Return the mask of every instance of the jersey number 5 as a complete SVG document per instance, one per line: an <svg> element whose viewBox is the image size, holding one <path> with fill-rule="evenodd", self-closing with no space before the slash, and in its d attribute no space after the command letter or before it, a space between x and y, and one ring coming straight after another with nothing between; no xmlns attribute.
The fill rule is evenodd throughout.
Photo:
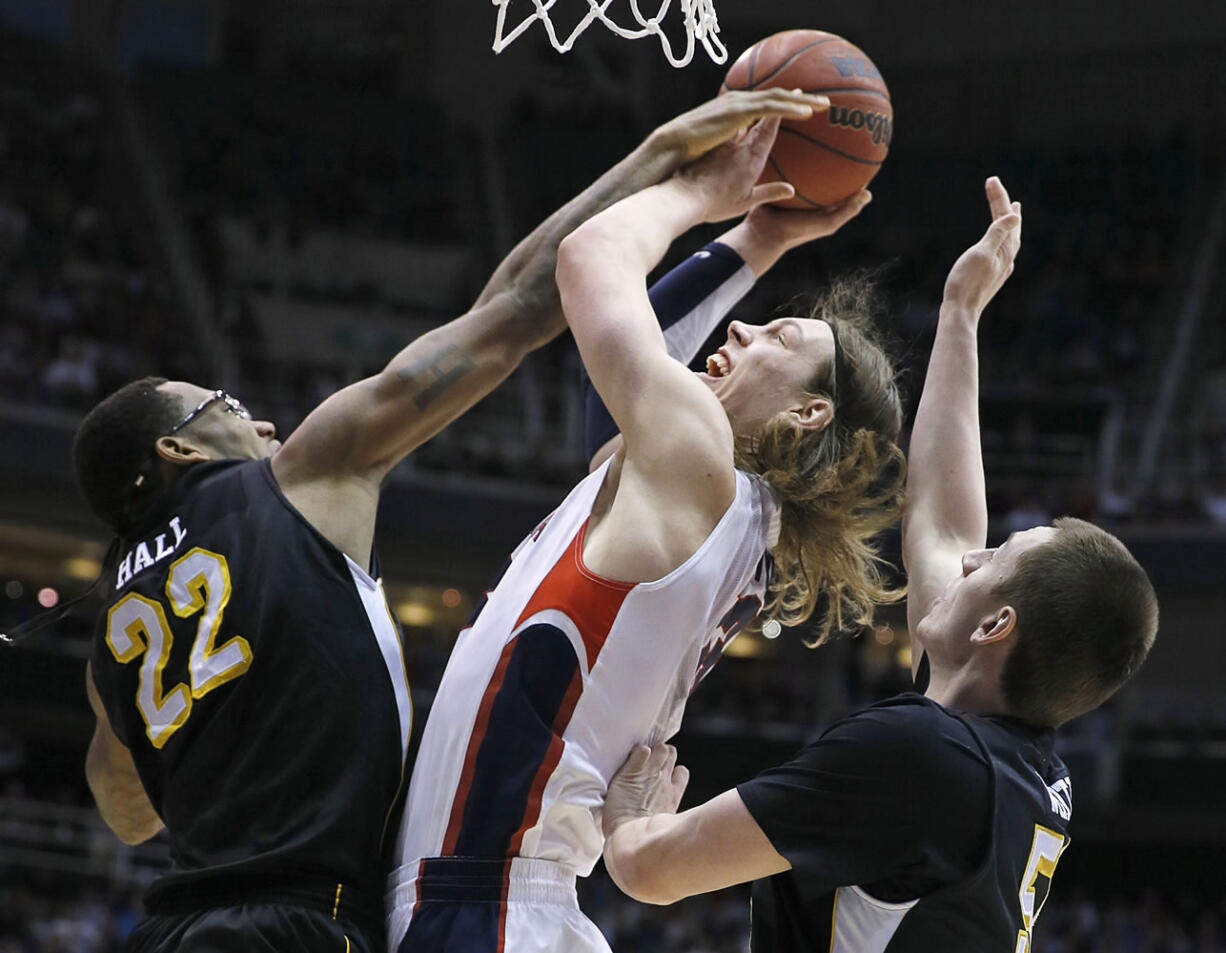
<svg viewBox="0 0 1226 953"><path fill-rule="evenodd" d="M167 601L175 615L185 619L200 614L188 662L191 687L181 683L164 690L163 673L170 656L173 638L163 604L134 592L123 597L108 611L106 641L117 662L127 663L143 655L138 681L137 706L147 726L147 734L153 746L160 749L189 716L193 702L220 685L246 672L252 659L249 643L238 635L219 646L214 645L232 589L227 561L223 555L196 547L170 565L166 586Z"/></svg>
<svg viewBox="0 0 1226 953"><path fill-rule="evenodd" d="M1019 889L1019 899L1022 913L1024 929L1019 931L1015 953L1027 953L1030 949L1032 928L1048 895L1058 859L1067 845L1067 837L1036 823L1032 847Z"/></svg>

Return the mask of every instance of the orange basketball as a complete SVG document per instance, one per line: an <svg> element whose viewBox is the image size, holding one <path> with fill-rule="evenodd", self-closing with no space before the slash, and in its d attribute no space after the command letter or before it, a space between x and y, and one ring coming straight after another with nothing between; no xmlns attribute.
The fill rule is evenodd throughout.
<svg viewBox="0 0 1226 953"><path fill-rule="evenodd" d="M893 126L892 105L885 81L870 59L856 46L834 34L812 30L788 30L767 37L744 52L729 70L720 91L780 87L822 94L830 98L831 108L804 121L783 121L761 182L786 180L797 190L794 198L778 204L796 209L833 204L857 192L875 176L888 152Z"/></svg>

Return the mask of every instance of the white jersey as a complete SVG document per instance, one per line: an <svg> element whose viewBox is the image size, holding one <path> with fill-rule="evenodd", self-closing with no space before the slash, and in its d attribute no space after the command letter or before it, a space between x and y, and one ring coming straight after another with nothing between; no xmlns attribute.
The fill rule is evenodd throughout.
<svg viewBox="0 0 1226 953"><path fill-rule="evenodd" d="M448 663L425 728L407 798L393 883L414 875L421 857L542 858L584 876L589 873L604 848L600 814L609 781L635 745L660 743L678 731L686 699L732 639L761 609L769 568L768 550L778 535L778 508L764 480L738 470L735 499L700 548L681 566L654 582L628 583L606 579L588 570L582 558L585 529L609 462L577 485L560 506L517 547L504 573L470 627L461 632Z"/></svg>

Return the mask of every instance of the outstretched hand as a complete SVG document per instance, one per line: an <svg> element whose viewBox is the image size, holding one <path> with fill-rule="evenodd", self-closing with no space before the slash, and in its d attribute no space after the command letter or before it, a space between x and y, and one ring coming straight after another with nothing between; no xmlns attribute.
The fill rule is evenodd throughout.
<svg viewBox="0 0 1226 953"><path fill-rule="evenodd" d="M985 188L993 220L983 237L960 256L952 267L945 285L944 299L946 303L965 308L978 316L997 293L1012 272L1020 245L1022 220L1020 203L1011 201L1005 188L998 177L993 176L986 181Z"/></svg>
<svg viewBox="0 0 1226 953"><path fill-rule="evenodd" d="M733 138L760 119L771 118L802 120L829 108L829 99L824 96L804 93L799 90L772 88L752 91L732 91L716 97L686 112L657 128L649 140L655 146L675 153L676 166L691 162Z"/></svg>
<svg viewBox="0 0 1226 953"><path fill-rule="evenodd" d="M716 222L741 215L764 203L780 201L791 197L795 191L790 184L782 182L757 183L775 140L780 121L777 116L759 121L745 132L680 171L675 180L693 192L702 208L702 221Z"/></svg>
<svg viewBox="0 0 1226 953"><path fill-rule="evenodd" d="M620 769L615 773L609 784L602 819L604 834L609 836L626 821L662 813L675 813L689 781L689 769L676 764L677 754L675 747L662 743L649 747L644 745L636 746Z"/></svg>
<svg viewBox="0 0 1226 953"><path fill-rule="evenodd" d="M862 211L872 199L871 192L863 189L839 203L811 210L786 208L767 204L756 206L748 214L744 223L763 244L777 247L783 252L813 240L832 235Z"/></svg>
<svg viewBox="0 0 1226 953"><path fill-rule="evenodd" d="M863 189L837 204L813 209L792 209L767 204L759 205L750 210L743 220L721 236L718 240L736 251L757 277L762 276L788 251L813 240L830 236L858 215L872 200L871 193Z"/></svg>

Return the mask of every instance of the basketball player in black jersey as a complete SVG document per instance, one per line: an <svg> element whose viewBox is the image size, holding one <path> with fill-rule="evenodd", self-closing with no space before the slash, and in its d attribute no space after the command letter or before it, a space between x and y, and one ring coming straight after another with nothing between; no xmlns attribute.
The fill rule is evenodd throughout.
<svg viewBox="0 0 1226 953"><path fill-rule="evenodd" d="M924 658L928 684L845 718L787 763L680 815L674 813L688 776L668 746L637 749L611 784L604 812L606 866L619 885L637 899L658 903L753 880L752 947L755 953L803 951L843 953L1025 953L1067 837L1073 792L1067 771L1053 750L1053 728L1100 705L1139 668L1157 633L1157 601L1146 574L1117 539L1090 524L1068 519L1015 534L995 550L984 548L988 526L978 424L977 324L983 310L1011 272L1020 241L1021 211L995 177L986 184L993 222L982 240L960 257L947 279L939 326L911 441L903 554L909 573L909 622L917 667Z"/></svg>
<svg viewBox="0 0 1226 953"><path fill-rule="evenodd" d="M720 97L655 130L631 155L535 230L502 262L470 312L414 341L378 374L328 397L281 446L271 422L255 420L230 394L152 377L129 384L94 408L82 424L73 449L82 495L118 538L105 572L106 609L99 621L86 684L98 725L87 757L86 774L103 819L128 844L169 830L174 868L146 897L150 916L134 932L128 948L139 950L377 950L383 947L384 838L396 828L412 714L399 630L385 603L372 546L380 483L395 464L505 379L527 352L554 337L564 326L553 278L558 243L573 227L610 203L660 180L762 116L808 116L812 97L775 90Z"/></svg>

